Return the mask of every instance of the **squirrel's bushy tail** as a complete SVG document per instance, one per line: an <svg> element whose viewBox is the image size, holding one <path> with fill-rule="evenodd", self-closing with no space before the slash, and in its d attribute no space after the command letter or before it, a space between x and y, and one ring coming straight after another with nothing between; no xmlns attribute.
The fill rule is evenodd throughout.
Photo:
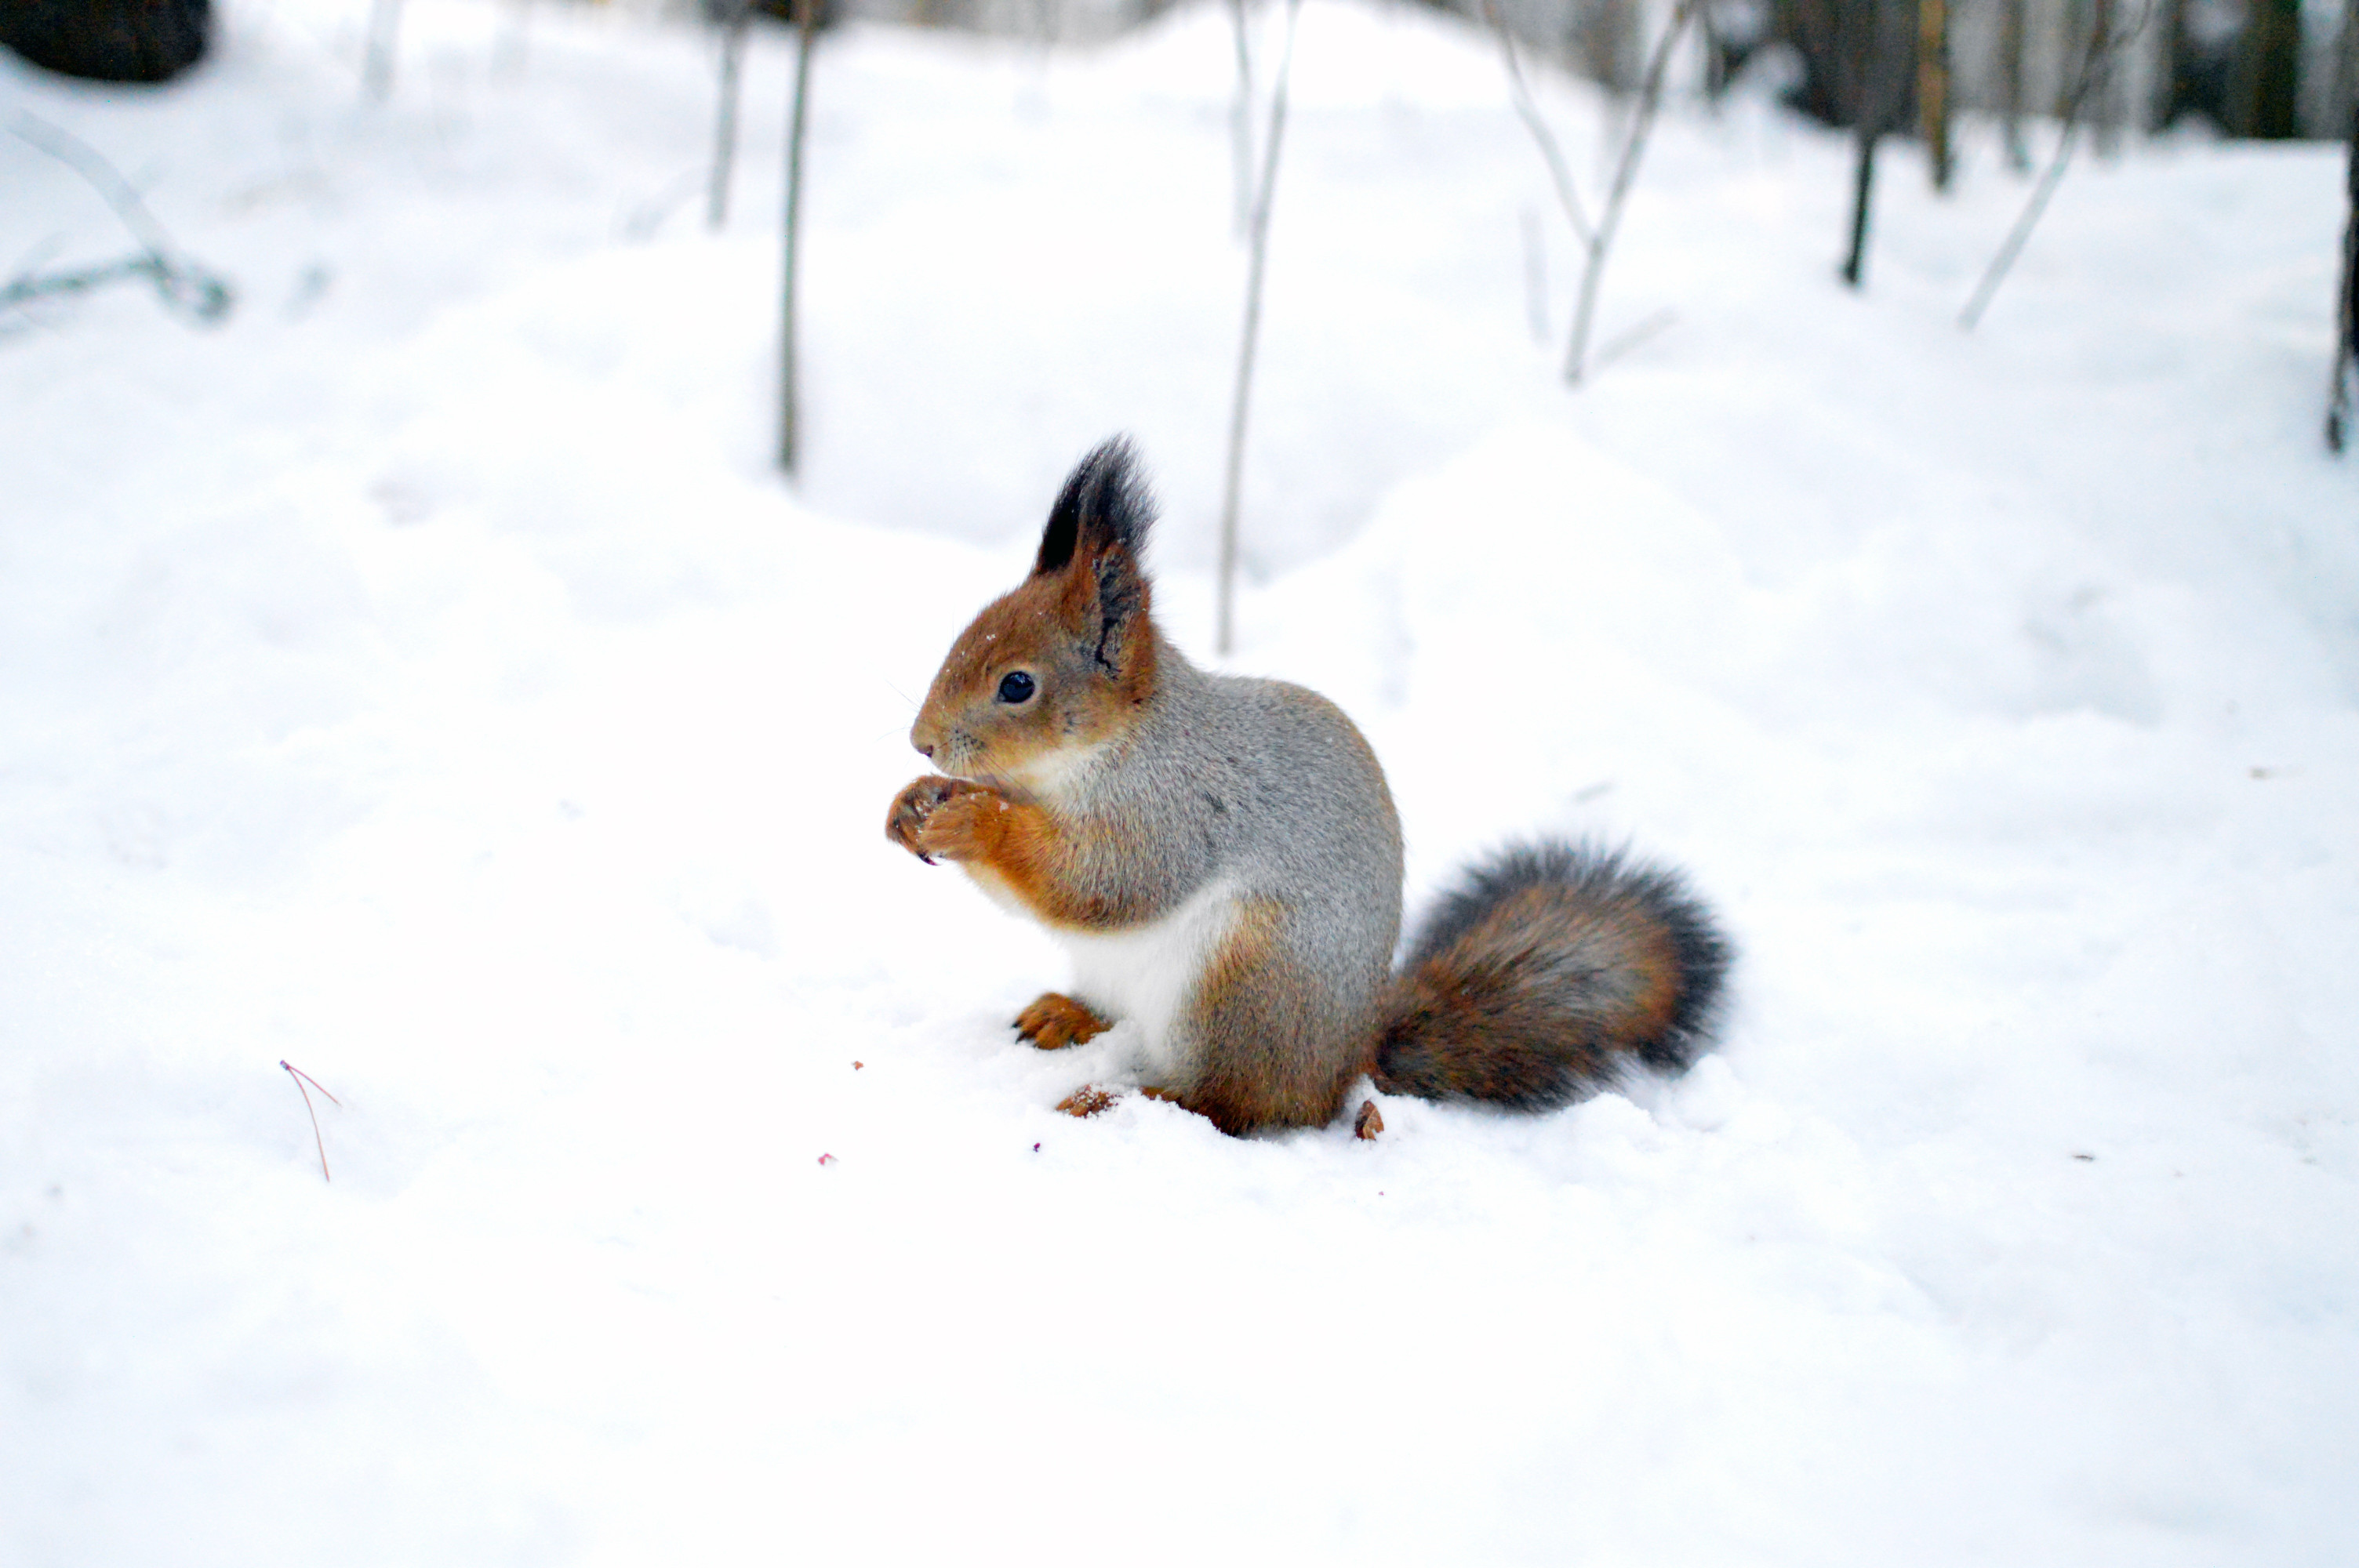
<svg viewBox="0 0 2359 1568"><path fill-rule="evenodd" d="M1525 1108L1553 1107L1607 1083L1632 1060L1660 1068L1682 1068L1707 1047L1732 950L1679 874L1587 845L1544 842L1513 847L1468 872L1461 887L1429 916L1389 996L1374 1077L1379 1089L1432 1098L1473 1098Z"/></svg>

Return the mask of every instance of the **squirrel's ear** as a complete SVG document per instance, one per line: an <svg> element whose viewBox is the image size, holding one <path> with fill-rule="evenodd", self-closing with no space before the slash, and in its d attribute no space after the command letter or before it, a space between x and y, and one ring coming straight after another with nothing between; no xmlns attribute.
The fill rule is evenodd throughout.
<svg viewBox="0 0 2359 1568"><path fill-rule="evenodd" d="M1084 630L1093 661L1116 680L1151 680L1154 661L1152 635L1140 634L1151 593L1140 557L1153 518L1153 505L1127 439L1117 436L1094 449L1071 473L1051 511L1035 566L1034 577L1063 577L1059 594L1077 630Z"/></svg>
<svg viewBox="0 0 2359 1568"><path fill-rule="evenodd" d="M1138 473L1136 457L1126 438L1115 437L1089 453L1069 476L1050 513L1034 568L1035 577L1066 571L1077 553L1093 562L1114 547L1128 553L1135 572L1153 520L1153 503Z"/></svg>

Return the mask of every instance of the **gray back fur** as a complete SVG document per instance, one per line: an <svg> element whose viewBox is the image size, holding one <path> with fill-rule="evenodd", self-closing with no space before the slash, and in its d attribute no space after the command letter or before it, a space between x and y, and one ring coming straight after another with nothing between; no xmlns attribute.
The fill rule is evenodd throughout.
<svg viewBox="0 0 2359 1568"><path fill-rule="evenodd" d="M1399 927L1402 849L1397 812L1375 755L1343 712L1319 695L1284 682L1205 674L1165 641L1158 649L1158 688L1137 727L1078 782L1064 809L1114 829L1103 840L1083 834L1080 842L1117 845L1125 866L1103 868L1138 892L1147 919L1165 912L1215 878L1230 879L1243 897L1273 900L1288 908L1287 946L1332 996L1362 1003L1386 973Z"/></svg>

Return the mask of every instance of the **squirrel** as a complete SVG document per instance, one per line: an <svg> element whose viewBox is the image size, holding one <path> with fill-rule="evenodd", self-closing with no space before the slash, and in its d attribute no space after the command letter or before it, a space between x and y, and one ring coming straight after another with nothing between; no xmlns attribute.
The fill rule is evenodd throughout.
<svg viewBox="0 0 2359 1568"><path fill-rule="evenodd" d="M1631 1063L1682 1069L1708 1044L1732 948L1679 874L1591 847L1548 841L1512 848L1472 870L1427 921L1396 975L1404 860L1397 815L1376 755L1341 708L1302 687L1200 671L1156 627L1142 556L1155 512L1128 441L1116 437L1086 456L1061 487L1027 580L983 610L944 658L909 735L936 769L899 791L886 819L887 838L925 861L954 862L994 901L1042 924L1074 957L1072 993L1045 993L1015 1021L1021 1037L1046 1050L1086 1041L1124 1019L1140 1026L1142 1092L1201 1114L1229 1134L1329 1123L1364 1076L1384 1092L1545 1109L1611 1083ZM1087 1085L1059 1108L1085 1116L1114 1103L1112 1092Z"/></svg>

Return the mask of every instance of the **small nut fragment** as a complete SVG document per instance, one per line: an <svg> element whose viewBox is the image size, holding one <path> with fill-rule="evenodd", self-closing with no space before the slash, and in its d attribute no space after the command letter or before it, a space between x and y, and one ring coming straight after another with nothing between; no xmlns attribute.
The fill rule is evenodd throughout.
<svg viewBox="0 0 2359 1568"><path fill-rule="evenodd" d="M1373 1141L1384 1130L1384 1123L1375 1101L1364 1100L1355 1118L1353 1135L1357 1140Z"/></svg>

